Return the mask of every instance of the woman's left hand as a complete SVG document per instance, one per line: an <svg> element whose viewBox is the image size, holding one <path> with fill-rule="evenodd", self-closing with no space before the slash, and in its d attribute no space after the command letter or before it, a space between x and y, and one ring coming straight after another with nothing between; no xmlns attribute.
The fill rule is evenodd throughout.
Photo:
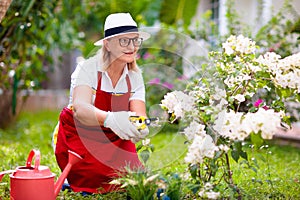
<svg viewBox="0 0 300 200"><path fill-rule="evenodd" d="M135 143L136 143L143 139L149 134L149 130L147 126L146 128L145 128L141 130L139 130L140 134L138 137L132 138L131 139L132 142Z"/></svg>

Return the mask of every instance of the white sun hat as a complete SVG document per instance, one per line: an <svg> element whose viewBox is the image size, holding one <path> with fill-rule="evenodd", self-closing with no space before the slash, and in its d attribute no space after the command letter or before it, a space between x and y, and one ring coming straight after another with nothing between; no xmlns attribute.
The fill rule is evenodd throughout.
<svg viewBox="0 0 300 200"><path fill-rule="evenodd" d="M119 35L125 34L128 33L138 33L139 37L143 38L143 41L148 39L150 36L150 34L145 32L138 31L137 23L135 22L130 14L131 13L113 13L115 14L111 14L106 18L104 26L104 38L101 39L94 43L95 46L100 46L103 44L103 40Z"/></svg>

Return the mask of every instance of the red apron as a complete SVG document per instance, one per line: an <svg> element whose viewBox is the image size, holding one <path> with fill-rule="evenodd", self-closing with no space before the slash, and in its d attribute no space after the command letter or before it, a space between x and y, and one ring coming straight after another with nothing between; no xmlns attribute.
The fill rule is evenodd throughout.
<svg viewBox="0 0 300 200"><path fill-rule="evenodd" d="M59 166L62 171L65 167L68 159L68 150L72 150L82 156L83 160L73 166L67 178L70 185L73 191L78 192L82 191L94 193L105 193L120 189L115 185L109 184L110 181L115 178L120 177L121 173L124 173L124 168L127 167L134 169L142 166L142 165L138 158L136 151L135 144L128 140L122 140L114 133L109 129L102 126L85 126L73 117L73 112L68 108L64 108L61 113L59 121L60 121L55 152L56 158ZM98 84L95 101L95 107L105 111L129 111L129 100L131 93L131 86L128 74L126 77L128 92L121 95L115 95L101 90L101 85L102 73L98 72Z"/></svg>

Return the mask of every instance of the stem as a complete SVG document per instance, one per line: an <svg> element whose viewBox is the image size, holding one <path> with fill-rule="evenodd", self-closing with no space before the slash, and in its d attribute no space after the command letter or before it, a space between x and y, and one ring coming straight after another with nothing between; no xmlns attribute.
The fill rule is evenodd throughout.
<svg viewBox="0 0 300 200"><path fill-rule="evenodd" d="M274 190L273 181L272 183L271 176L270 168L269 157L269 153L268 149L266 149L267 151L267 173L269 180L269 182L273 190Z"/></svg>
<svg viewBox="0 0 300 200"><path fill-rule="evenodd" d="M237 90L241 87L242 84L239 85L234 89L230 95L231 96L233 96Z"/></svg>
<svg viewBox="0 0 300 200"><path fill-rule="evenodd" d="M232 173L230 168L230 164L229 160L228 153L225 153L227 168L227 172L229 176L229 184L232 185L233 185Z"/></svg>
<svg viewBox="0 0 300 200"><path fill-rule="evenodd" d="M226 169L222 168L222 175L217 182L216 185L219 185L223 179L224 179L226 183L228 183L226 179ZM222 157L221 161L218 161L222 163L219 164L218 162L218 166L224 166L224 160Z"/></svg>
<svg viewBox="0 0 300 200"><path fill-rule="evenodd" d="M211 165L206 163L206 170L207 168L206 173L205 181L208 182L209 182L212 176L212 171L210 167L210 166Z"/></svg>
<svg viewBox="0 0 300 200"><path fill-rule="evenodd" d="M27 15L34 4L35 2L35 0L31 0L26 8L26 10L24 12L24 16L27 17Z"/></svg>
<svg viewBox="0 0 300 200"><path fill-rule="evenodd" d="M250 81L248 80L245 85L244 87L243 85L243 88L241 92L242 95L246 90L247 86L248 86ZM241 84L237 86L231 94L232 95L234 95L236 91L240 88L242 88L240 87L244 84L241 83ZM250 77L252 78L252 73L250 73Z"/></svg>
<svg viewBox="0 0 300 200"><path fill-rule="evenodd" d="M250 81L246 81L245 87L244 85L243 87L243 88L241 92L241 94L244 94L246 90L246 89L248 86ZM237 87L236 88L231 94L231 95L235 94L236 91L240 88L241 88L241 87L243 84L242 83ZM240 102L237 107L236 111L237 113L240 107L240 103L241 104ZM252 74L249 75L252 77Z"/></svg>
<svg viewBox="0 0 300 200"><path fill-rule="evenodd" d="M225 153L227 168L227 172L229 176L229 185L233 188L235 188L238 195L237 199L240 200L242 199L241 193L238 187L237 188L233 182L232 176L232 172L230 168L230 165L228 153Z"/></svg>
<svg viewBox="0 0 300 200"><path fill-rule="evenodd" d="M240 102L237 107L236 112L238 112L240 107L240 103L241 104Z"/></svg>
<svg viewBox="0 0 300 200"><path fill-rule="evenodd" d="M196 178L200 178L198 179L202 180L201 172L200 168L201 170L201 164L199 163L195 164L197 165Z"/></svg>

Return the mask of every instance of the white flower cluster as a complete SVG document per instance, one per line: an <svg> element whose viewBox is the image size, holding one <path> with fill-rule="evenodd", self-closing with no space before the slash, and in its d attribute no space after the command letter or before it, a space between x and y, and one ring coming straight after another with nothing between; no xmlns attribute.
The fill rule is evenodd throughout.
<svg viewBox="0 0 300 200"><path fill-rule="evenodd" d="M187 128L184 129L184 133L188 140L191 141L193 140L196 135L202 136L204 138L206 134L205 127L204 125L200 124L195 121L192 121Z"/></svg>
<svg viewBox="0 0 300 200"><path fill-rule="evenodd" d="M209 93L209 88L207 88L203 86L195 86L192 91L190 91L189 95L194 96L195 98L199 100L200 99L205 99L205 95Z"/></svg>
<svg viewBox="0 0 300 200"><path fill-rule="evenodd" d="M217 85L215 88L215 93L211 94L210 99L209 101L210 105L215 105L215 108L219 110L218 111L223 109L223 107L228 105L228 103L226 99L226 90L222 89L220 89Z"/></svg>
<svg viewBox="0 0 300 200"><path fill-rule="evenodd" d="M273 52L269 52L265 54L258 57L257 61L262 64L267 66L268 67L268 71L273 75L273 80L275 84L276 85L285 88L297 89L297 92L300 93L300 52L284 58L282 60L280 56Z"/></svg>
<svg viewBox="0 0 300 200"><path fill-rule="evenodd" d="M198 194L200 197L205 198L205 197L209 199L218 199L220 196L220 192L214 192L213 190L213 186L212 184L208 182L208 183L205 184L203 188L202 188Z"/></svg>
<svg viewBox="0 0 300 200"><path fill-rule="evenodd" d="M188 152L185 158L185 162L193 164L199 163L203 163L203 160L205 157L209 158L213 158L215 154L216 151L218 151L218 147L215 144L211 136L207 134L204 135L206 136L200 135L195 135L192 144L189 146L188 151Z"/></svg>
<svg viewBox="0 0 300 200"><path fill-rule="evenodd" d="M226 90L224 89L222 89L217 86L216 85L215 92L214 94L211 94L211 99L214 100L218 101L221 100L226 97Z"/></svg>
<svg viewBox="0 0 300 200"><path fill-rule="evenodd" d="M281 119L281 113L273 112L275 110L271 109L266 110L260 107L257 112L253 113L246 113L246 114L239 112L234 112L232 109L228 112L224 112L220 113L213 127L220 135L234 141L236 140L241 141L245 140L252 132L256 134L260 133L263 139L272 139L273 135L278 131L278 127L280 127Z"/></svg>
<svg viewBox="0 0 300 200"><path fill-rule="evenodd" d="M222 44L222 46L224 49L226 54L230 55L234 53L235 52L237 52L241 54L254 54L256 49L255 42L248 38L241 35L237 36L231 35L226 41L226 42Z"/></svg>
<svg viewBox="0 0 300 200"><path fill-rule="evenodd" d="M278 133L278 129L281 125L281 119L282 113L280 113L276 112L272 109L265 110L264 108L259 108L258 112L252 113L247 113L244 117L242 125L247 132L250 133L252 132L257 134L257 133L261 132L261 135L263 139L272 139L274 135L277 131Z"/></svg>
<svg viewBox="0 0 300 200"><path fill-rule="evenodd" d="M219 114L215 122L214 123L213 129L219 134L224 137L228 138L232 140L239 140L241 141L245 139L248 135L248 134L243 131L243 126L242 128L241 124L243 113L239 112L237 112L237 113L232 110L228 111L230 112L226 112L224 111L219 113Z"/></svg>
<svg viewBox="0 0 300 200"><path fill-rule="evenodd" d="M185 158L185 162L193 164L200 163L202 163L205 157L212 158L214 157L216 151L221 151L226 152L230 149L229 148L228 146L222 144L218 146L216 146L211 136L207 134L205 130L205 126L195 121L192 121L187 128L184 129L184 133L188 140L192 142L188 149L188 152Z"/></svg>
<svg viewBox="0 0 300 200"><path fill-rule="evenodd" d="M227 86L231 88L236 86L241 85L242 82L250 80L251 78L248 74L240 73L239 76L235 76L231 75L227 77L224 81L224 82Z"/></svg>
<svg viewBox="0 0 300 200"><path fill-rule="evenodd" d="M195 109L194 105L196 100L193 96L189 95L186 94L181 91L173 91L171 92L166 94L161 102L160 106L167 109L169 113L173 113L175 115L176 119L179 118L184 118L186 113L195 111Z"/></svg>

